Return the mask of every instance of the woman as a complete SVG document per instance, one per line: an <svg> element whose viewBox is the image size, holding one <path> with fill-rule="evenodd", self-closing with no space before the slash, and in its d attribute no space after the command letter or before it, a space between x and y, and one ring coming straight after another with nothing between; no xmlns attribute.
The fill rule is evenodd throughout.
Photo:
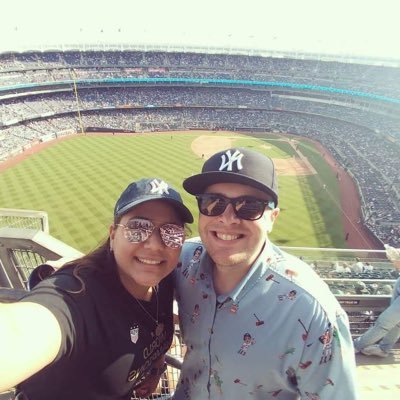
<svg viewBox="0 0 400 400"><path fill-rule="evenodd" d="M173 289L169 274L176 267L185 235L185 223L194 222L189 210L185 207L179 194L160 179L143 179L129 185L117 201L114 211L114 221L109 230L109 237L105 243L89 254L75 261L65 264L62 268L40 283L24 298L18 303L0 305L0 391L17 385L18 398L31 400L130 399L134 390L137 396L144 397L153 392L164 369L164 355L171 345L173 333L172 310Z"/></svg>

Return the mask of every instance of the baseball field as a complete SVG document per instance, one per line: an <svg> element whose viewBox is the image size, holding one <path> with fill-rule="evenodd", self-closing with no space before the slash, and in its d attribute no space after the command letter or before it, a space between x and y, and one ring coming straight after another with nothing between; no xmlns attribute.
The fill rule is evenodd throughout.
<svg viewBox="0 0 400 400"><path fill-rule="evenodd" d="M33 152L14 165L3 169L0 173L0 208L12 208L48 211L51 234L78 250L86 252L92 249L107 236L115 202L120 193L131 181L145 177L158 177L164 179L181 191L185 202L197 217L196 199L183 191L181 183L184 178L199 172L205 159L216 151L235 146L248 147L270 156L275 162L279 174L280 216L271 235L272 240L277 244L286 246L346 248L345 233L342 221L342 215L337 177L326 161L323 154L311 143L303 139L271 134L254 135L225 132L190 131L177 133L153 133L122 135L92 135L74 136L65 140L55 141L42 150ZM197 235L197 222L190 226L193 236Z"/></svg>

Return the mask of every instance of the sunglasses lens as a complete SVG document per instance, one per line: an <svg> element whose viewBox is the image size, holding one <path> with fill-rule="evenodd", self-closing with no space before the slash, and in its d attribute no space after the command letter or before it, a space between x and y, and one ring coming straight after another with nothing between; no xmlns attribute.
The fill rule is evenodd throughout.
<svg viewBox="0 0 400 400"><path fill-rule="evenodd" d="M199 210L203 215L210 216L217 216L222 214L225 210L229 202L224 198L220 196L216 195L203 194L197 197L198 204Z"/></svg>
<svg viewBox="0 0 400 400"><path fill-rule="evenodd" d="M144 241L147 240L148 236L149 236L146 231L143 231L139 229L134 230L132 229L127 229L124 231L124 235L127 240L132 243L139 243Z"/></svg>
<svg viewBox="0 0 400 400"><path fill-rule="evenodd" d="M239 199L235 203L235 207L236 215L240 218L247 220L255 220L261 217L263 213L265 208L264 203L256 199L250 198Z"/></svg>
<svg viewBox="0 0 400 400"><path fill-rule="evenodd" d="M139 243L144 241L148 239L154 229L154 226L151 221L146 220L142 219L131 219L126 226L124 233L125 238L132 243Z"/></svg>
<svg viewBox="0 0 400 400"><path fill-rule="evenodd" d="M161 237L165 245L171 248L178 248L182 247L184 240L185 235L184 231L184 227L178 225L172 224L166 224L160 227L160 231Z"/></svg>

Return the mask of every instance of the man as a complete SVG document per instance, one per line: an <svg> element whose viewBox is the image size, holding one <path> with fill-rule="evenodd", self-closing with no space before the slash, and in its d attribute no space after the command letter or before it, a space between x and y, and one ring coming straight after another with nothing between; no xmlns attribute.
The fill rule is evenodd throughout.
<svg viewBox="0 0 400 400"><path fill-rule="evenodd" d="M218 399L234 400L257 399L321 399L325 400L356 399L355 376L355 361L347 316L326 285L309 266L300 260L284 252L270 242L268 236L279 214L276 170L271 159L259 153L243 148L235 148L217 153L204 163L202 173L187 178L183 183L185 190L196 196L200 212L199 229L201 240L192 239L186 242L176 274L177 295L181 328L187 349L178 386L174 398L191 400ZM193 257L194 249L205 246L195 272L183 273Z"/></svg>

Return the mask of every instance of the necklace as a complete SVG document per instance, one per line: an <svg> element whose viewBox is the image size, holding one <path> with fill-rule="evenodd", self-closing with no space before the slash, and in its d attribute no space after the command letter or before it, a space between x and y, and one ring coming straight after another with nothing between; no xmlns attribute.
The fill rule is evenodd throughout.
<svg viewBox="0 0 400 400"><path fill-rule="evenodd" d="M133 297L142 310L147 314L155 324L156 326L155 332L156 336L160 336L160 335L163 331L164 327L164 323L159 323L159 309L158 292L157 287L152 288L155 294L156 300L156 318L153 317L150 312L148 312L141 302L135 297Z"/></svg>

